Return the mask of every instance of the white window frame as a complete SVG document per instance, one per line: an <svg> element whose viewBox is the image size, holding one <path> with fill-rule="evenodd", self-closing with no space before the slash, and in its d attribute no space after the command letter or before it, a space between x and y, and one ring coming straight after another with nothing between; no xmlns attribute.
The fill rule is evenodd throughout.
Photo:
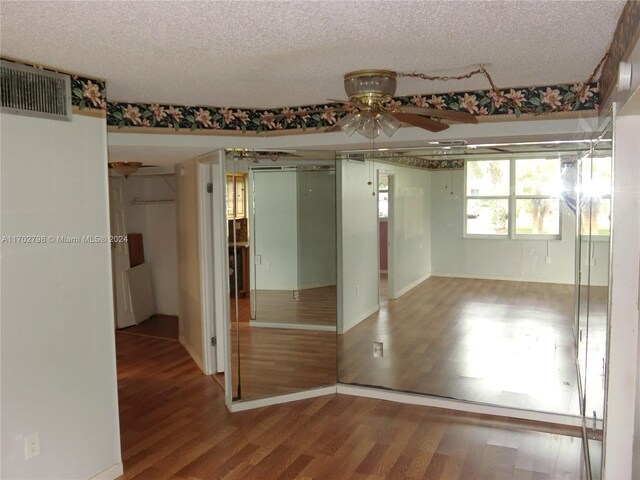
<svg viewBox="0 0 640 480"><path fill-rule="evenodd" d="M489 158L479 158L468 161L484 161L509 160L509 196L468 196L467 182L468 162L464 161L464 183L463 206L463 238L468 239L484 239L550 241L558 241L562 240L562 203L561 198L547 195L516 195L516 162L519 160L527 160L527 157L520 157L500 158L493 157ZM515 216L516 208L516 201L520 199L522 200L531 199L557 199L559 206L558 217L559 215L558 234L516 234L516 220ZM467 205L469 199L474 200L481 200L485 199L494 200L508 200L507 223L507 234L475 234L467 232ZM559 158L547 158L539 160L560 162Z"/></svg>

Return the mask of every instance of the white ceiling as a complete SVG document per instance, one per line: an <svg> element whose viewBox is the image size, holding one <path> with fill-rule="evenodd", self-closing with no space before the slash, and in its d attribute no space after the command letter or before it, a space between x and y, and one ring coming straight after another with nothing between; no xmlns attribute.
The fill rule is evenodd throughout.
<svg viewBox="0 0 640 480"><path fill-rule="evenodd" d="M273 107L324 102L326 98L345 98L341 78L346 71L367 68L388 68L400 71L417 71L440 75L464 73L481 62L487 65L499 87L541 85L585 80L606 51L625 0L575 1L512 0L508 1L362 1L146 1L0 1L0 53L107 79L109 100L252 107ZM485 79L478 77L470 80L442 83L400 79L398 94L446 92L489 87Z"/></svg>

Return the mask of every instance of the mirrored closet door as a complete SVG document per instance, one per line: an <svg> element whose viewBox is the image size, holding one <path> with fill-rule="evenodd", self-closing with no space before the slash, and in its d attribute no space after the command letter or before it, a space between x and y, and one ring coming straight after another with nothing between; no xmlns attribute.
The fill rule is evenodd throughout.
<svg viewBox="0 0 640 480"><path fill-rule="evenodd" d="M239 401L282 394L336 384L336 253L335 164L332 152L283 152L233 151L228 154L227 169L229 228L229 272L231 313L230 318L232 351L233 399Z"/></svg>
<svg viewBox="0 0 640 480"><path fill-rule="evenodd" d="M581 157L579 168L579 238L577 244L580 251L580 261L579 272L581 286L578 299L579 322L577 336L578 349L580 353L578 365L581 382L581 407L585 420L585 434L592 478L600 478L602 459L602 442L606 377L607 339L608 326L610 265L608 261L600 261L609 258L611 233L612 179L612 122L609 117L604 123L605 127L594 142L589 152Z"/></svg>

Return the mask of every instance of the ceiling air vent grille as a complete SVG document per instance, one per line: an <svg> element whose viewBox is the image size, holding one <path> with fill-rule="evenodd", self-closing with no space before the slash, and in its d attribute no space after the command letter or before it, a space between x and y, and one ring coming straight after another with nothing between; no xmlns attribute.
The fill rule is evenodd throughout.
<svg viewBox="0 0 640 480"><path fill-rule="evenodd" d="M72 116L70 76L42 70L24 65L2 60L0 67L0 112L51 119L71 121Z"/></svg>

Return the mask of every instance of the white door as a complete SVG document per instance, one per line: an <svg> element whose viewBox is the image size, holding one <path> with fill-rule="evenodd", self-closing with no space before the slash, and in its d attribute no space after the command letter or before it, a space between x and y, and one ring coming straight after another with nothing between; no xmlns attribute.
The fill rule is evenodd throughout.
<svg viewBox="0 0 640 480"><path fill-rule="evenodd" d="M130 264L128 246L126 242L111 243L112 262L113 270L113 283L115 304L116 320L116 328L122 328L134 325L135 321L132 308L128 282L126 271L130 268ZM110 203L110 214L111 236L122 236L126 235L125 211L125 204L123 190L123 178L110 177L109 181Z"/></svg>
<svg viewBox="0 0 640 480"><path fill-rule="evenodd" d="M226 357L226 343L225 318L229 311L228 272L228 250L227 239L225 151L217 151L199 158L198 167L198 179L200 250L201 263L200 267L202 300L201 310L203 321L202 327L204 346L206 371L212 373L225 371Z"/></svg>

